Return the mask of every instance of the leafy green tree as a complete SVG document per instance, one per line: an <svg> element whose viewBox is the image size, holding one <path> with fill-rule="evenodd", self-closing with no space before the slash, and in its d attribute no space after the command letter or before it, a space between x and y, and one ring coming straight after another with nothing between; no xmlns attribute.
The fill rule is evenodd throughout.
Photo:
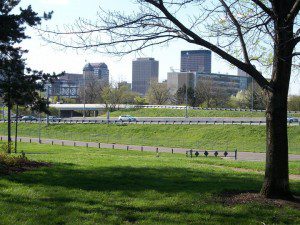
<svg viewBox="0 0 300 225"><path fill-rule="evenodd" d="M288 100L288 109L291 111L300 111L300 96L290 96Z"/></svg>
<svg viewBox="0 0 300 225"><path fill-rule="evenodd" d="M186 85L184 84L183 86L179 88L175 94L176 104L183 105L181 104L186 104L186 103L190 106L196 106L196 103L195 92L194 88L190 87L189 86L186 90Z"/></svg>
<svg viewBox="0 0 300 225"><path fill-rule="evenodd" d="M26 26L34 27L41 23L42 18L47 19L51 17L52 12L47 14L45 12L43 17L39 17L32 9L30 5L25 9L20 8L19 11L15 8L20 2L20 0L0 0L0 30L1 28L0 39L0 95L8 109L8 153L11 153L11 110L14 104L21 105L29 107L33 110L43 111L48 112L47 107L47 101L40 96L39 92L43 91L45 83L51 79L49 74L45 74L40 71L36 71L25 67L25 61L22 54L28 52L17 46L21 41L29 37L25 34Z"/></svg>
<svg viewBox="0 0 300 225"><path fill-rule="evenodd" d="M147 99L139 96L136 96L134 99L134 104L139 105L148 105L149 103L148 104Z"/></svg>

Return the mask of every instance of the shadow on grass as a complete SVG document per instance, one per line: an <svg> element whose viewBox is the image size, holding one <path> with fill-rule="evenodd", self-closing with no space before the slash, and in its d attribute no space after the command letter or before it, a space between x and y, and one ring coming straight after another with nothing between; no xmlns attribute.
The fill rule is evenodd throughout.
<svg viewBox="0 0 300 225"><path fill-rule="evenodd" d="M7 177L2 179L11 181L11 185L18 184L29 187L31 191L39 193L33 198L29 195L19 195L13 192L0 191L0 203L4 202L10 212L21 213L18 217L23 218L22 210L26 211L26 220L30 219L35 224L71 224L75 221L82 221L82 224L90 224L86 221L92 221L93 224L119 224L146 221L150 224L164 223L171 224L179 223L186 224L190 222L198 224L199 219L209 218L209 222L202 220L202 224L220 224L224 219L230 224L238 223L247 224L253 220L253 213L257 214L256 219L264 217L272 208L259 208L248 206L243 206L243 210L235 210L227 209L215 201L214 197L227 190L249 191L248 190L258 191L261 185L261 176L256 175L208 170L194 170L186 168L172 167L125 167L117 166L82 169L77 165L71 164L55 164L50 168L45 168ZM95 217L85 217L91 214ZM14 211L13 206L19 209ZM34 208L39 208L38 212ZM293 216L289 220L293 220Z"/></svg>
<svg viewBox="0 0 300 225"><path fill-rule="evenodd" d="M241 174L237 173L215 172L210 172L174 167L119 167L98 167L90 169L80 169L72 164L54 164L52 168L45 168L41 170L25 173L21 175L8 177L11 181L29 185L38 184L49 186L58 186L73 189L77 189L91 191L119 191L132 192L148 190L154 190L158 192L164 192L173 193L171 192L201 193L205 192L210 193L218 192L226 190L259 190L262 181L258 175Z"/></svg>

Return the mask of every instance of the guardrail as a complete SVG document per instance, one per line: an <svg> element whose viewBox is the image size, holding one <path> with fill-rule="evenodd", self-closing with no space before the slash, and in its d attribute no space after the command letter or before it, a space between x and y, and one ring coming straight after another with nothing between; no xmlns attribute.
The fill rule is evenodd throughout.
<svg viewBox="0 0 300 225"><path fill-rule="evenodd" d="M54 124L117 124L121 125L130 124L165 124L163 125L172 124L180 124L184 125L201 124L222 124L224 125L233 124L258 125L262 125L266 124L266 120L170 120L172 119L164 120L150 120L152 119L147 120L127 121L128 122L117 120L95 120L81 119L83 120L75 119L62 119L58 121L49 121L49 123ZM38 121L21 121L23 120L17 122L22 123L39 123L39 119ZM41 120L42 124L47 122L46 118ZM296 123L288 123L291 124L300 125L300 122ZM2 122L7 122L7 120L0 120ZM16 121L12 121L13 124Z"/></svg>
<svg viewBox="0 0 300 225"><path fill-rule="evenodd" d="M49 123L54 124L121 124L119 125L126 124L178 124L186 125L189 124L221 124L226 125L230 124L251 125L265 125L267 121L263 120L237 120L234 118L225 120L219 119L215 120L209 119L206 120L202 118L201 120L197 120L197 118L186 119L180 120L179 119L175 120L171 118L165 119L150 118L145 120L139 119L135 121L121 121L117 119L109 119L111 120L103 119L67 119L53 120L49 120ZM21 120L17 121L20 123L39 123L39 121L43 122L41 123L46 123L48 119L40 119L42 120L27 121ZM290 125L300 125L300 120L297 122L286 122ZM7 120L0 120L0 122L7 122ZM16 122L12 119L12 123Z"/></svg>
<svg viewBox="0 0 300 225"><path fill-rule="evenodd" d="M187 108L190 110L209 110L226 111L234 111L251 112L265 112L265 110L248 109L232 108L217 108L199 107L194 107L188 106ZM186 106L170 105L135 105L131 107L130 106L127 108L151 108L174 109L186 109ZM286 111L289 113L299 113L300 115L300 111Z"/></svg>

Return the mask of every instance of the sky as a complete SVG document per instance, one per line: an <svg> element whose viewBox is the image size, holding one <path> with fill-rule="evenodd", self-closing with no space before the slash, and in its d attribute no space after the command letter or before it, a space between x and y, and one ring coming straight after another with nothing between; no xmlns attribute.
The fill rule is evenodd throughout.
<svg viewBox="0 0 300 225"><path fill-rule="evenodd" d="M167 78L167 74L172 67L175 71L180 69L180 51L185 50L203 49L197 46L181 41L176 41L172 42L166 47L161 47L157 46L144 50L142 55L134 53L122 57L113 57L109 55L91 51L77 51L70 49L65 49L46 42L41 39L35 30L28 28L28 34L32 38L22 42L22 47L30 51L26 54L27 64L31 68L51 73L54 72L59 73L63 71L70 73L81 73L86 62L104 62L108 65L110 72L110 80L114 82L125 81L131 82L132 66L132 60L141 57L152 57L159 61L159 80L162 81ZM51 28L62 27L69 24L73 24L75 20L80 17L92 20L96 20L99 4L103 8L110 10L116 10L130 13L135 6L132 0L22 0L20 6L24 7L31 5L33 10L41 14L44 12L54 11L53 18L49 21L44 22L42 26ZM212 72L236 75L238 71L226 62L213 54L212 59ZM290 86L290 94L295 94L300 95L300 77L299 76L292 76Z"/></svg>

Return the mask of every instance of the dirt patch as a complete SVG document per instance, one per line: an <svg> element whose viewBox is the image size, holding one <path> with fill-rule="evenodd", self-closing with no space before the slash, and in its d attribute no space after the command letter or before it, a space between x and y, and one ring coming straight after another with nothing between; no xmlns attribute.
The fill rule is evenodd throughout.
<svg viewBox="0 0 300 225"><path fill-rule="evenodd" d="M0 175L8 175L14 173L18 173L27 171L42 167L50 167L51 165L50 163L33 161L29 160L25 157L15 157L7 155L1 154L0 155Z"/></svg>
<svg viewBox="0 0 300 225"><path fill-rule="evenodd" d="M219 196L219 201L224 204L229 206L233 206L239 204L256 203L264 205L270 205L278 207L283 207L287 206L292 207L298 209L300 209L300 196L293 196L296 198L293 200L271 199L268 199L264 197L260 194L256 192L246 192L242 193L238 192L225 192Z"/></svg>

